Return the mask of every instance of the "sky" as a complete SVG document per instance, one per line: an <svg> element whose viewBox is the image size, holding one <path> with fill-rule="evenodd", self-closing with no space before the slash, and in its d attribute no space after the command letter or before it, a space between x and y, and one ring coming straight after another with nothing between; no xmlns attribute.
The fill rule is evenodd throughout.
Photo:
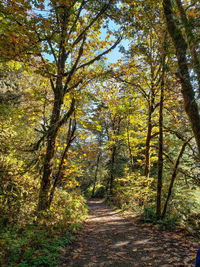
<svg viewBox="0 0 200 267"><path fill-rule="evenodd" d="M126 49L127 49L129 45L129 41L127 40L122 40L120 44L107 55L108 61L108 62L112 63L116 63L118 59L120 59L123 55L119 50L119 49L121 45Z"/></svg>
<svg viewBox="0 0 200 267"><path fill-rule="evenodd" d="M123 46L127 51L130 42L126 39L124 39L114 48L110 53L106 55L107 59L107 63L115 63L124 55L118 50L120 50L120 46ZM110 20L109 25L109 29L114 32L115 30L116 32L119 28L119 26L117 24ZM48 6L48 1L46 0L44 3L45 7L45 11L40 11L39 14L40 12L42 16L46 16L45 12L48 12L49 7ZM102 27L101 35L101 38L105 40L106 34L106 29ZM48 60L53 61L53 56L48 54L45 54L45 55ZM117 39L114 37L115 36L111 37L111 40L115 41Z"/></svg>
<svg viewBox="0 0 200 267"><path fill-rule="evenodd" d="M122 46L127 50L129 46L130 41L126 39L122 39L121 43L107 55L108 61L108 62L112 63L116 63L118 59L119 59L124 55L119 51L120 47L121 46ZM119 26L117 24L110 20L109 25L109 29L113 32L119 29ZM106 29L101 28L103 29L102 30L101 35L102 39L105 39L106 33ZM112 39L113 40L115 40L114 36Z"/></svg>

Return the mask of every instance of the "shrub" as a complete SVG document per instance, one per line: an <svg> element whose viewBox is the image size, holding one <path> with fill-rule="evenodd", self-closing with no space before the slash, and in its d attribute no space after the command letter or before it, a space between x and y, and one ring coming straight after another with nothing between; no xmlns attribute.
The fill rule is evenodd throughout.
<svg viewBox="0 0 200 267"><path fill-rule="evenodd" d="M152 185L153 179L151 178L147 178L138 174L133 174L135 175L130 175L125 178L117 179L116 178L115 184L112 195L110 198L114 205L124 210L140 211L144 208L147 203L152 202L152 198L153 200L155 196L154 190L153 192Z"/></svg>
<svg viewBox="0 0 200 267"><path fill-rule="evenodd" d="M105 186L101 185L102 184L98 184L95 186L95 190L94 195L93 197L98 198L104 198L106 193L106 190ZM92 197L93 185L91 185L86 189L85 194L86 197L90 198Z"/></svg>
<svg viewBox="0 0 200 267"><path fill-rule="evenodd" d="M173 230L175 230L175 225L176 227L179 223L179 218L178 216L173 214L171 215L166 215L163 219L157 220L156 217L155 208L153 207L148 206L146 207L145 207L141 216L142 221L147 222L153 223L157 224L159 228L161 228L172 231Z"/></svg>
<svg viewBox="0 0 200 267"><path fill-rule="evenodd" d="M81 223L87 215L87 209L85 204L85 200L79 191L67 192L61 189L57 189L55 193L55 197L50 210L43 213L41 219L37 223L12 225L11 222L8 226L1 229L0 246L0 265L5 266L19 266L23 267L28 266L56 266L58 263L60 249L70 243L73 237L72 234L78 230L81 226Z"/></svg>
<svg viewBox="0 0 200 267"><path fill-rule="evenodd" d="M71 234L67 229L65 233L60 233L52 232L50 228L32 225L30 225L23 228L16 226L8 229L3 233L1 234L1 238L4 242L3 244L1 241L1 246L4 246L4 250L5 254L1 254L1 266L19 266L23 267L27 266L54 266L58 264L60 251L61 248L71 243L73 238Z"/></svg>

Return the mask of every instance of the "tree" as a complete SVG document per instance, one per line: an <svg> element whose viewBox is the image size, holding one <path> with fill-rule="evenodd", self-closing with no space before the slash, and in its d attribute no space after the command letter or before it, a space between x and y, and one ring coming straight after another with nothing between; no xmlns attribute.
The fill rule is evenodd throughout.
<svg viewBox="0 0 200 267"><path fill-rule="evenodd" d="M34 148L38 148L42 140L46 140L46 152L44 160L43 171L39 196L38 210L44 210L48 207L49 199L49 192L51 187L52 162L55 152L55 144L58 132L60 127L67 122L75 110L76 97L76 91L82 87L91 79L95 76L94 70L91 66L114 48L119 42L119 38L110 48L102 49L108 46L109 41L99 41L99 34L102 26L106 19L106 13L114 2L112 1L107 2L79 1L46 1L29 1L23 10L23 14L26 14L25 18L20 17L20 10L14 15L10 14L5 18L6 22L10 21L11 25L14 19L20 24L25 24L22 34L27 37L33 34L34 47L37 47L36 52L32 58L34 66L41 74L49 78L54 97L52 111L47 129ZM4 9L4 14L16 6L12 1L7 5L3 5ZM37 7L37 13L28 14ZM51 55L51 60L47 60L47 55ZM71 103L65 101L71 98ZM20 1L16 3L20 5Z"/></svg>
<svg viewBox="0 0 200 267"><path fill-rule="evenodd" d="M163 119L164 99L165 79L166 64L167 46L166 48L167 44L166 38L167 36L165 33L163 44L162 66L161 78L160 89L160 94L159 113L159 138L158 143L159 147L158 154L158 172L157 191L157 198L156 213L157 219L159 219L161 215L161 200L163 177Z"/></svg>
<svg viewBox="0 0 200 267"><path fill-rule="evenodd" d="M187 52L188 44L181 30L176 23L174 18L176 17L172 8L171 0L163 0L163 7L167 25L168 31L171 37L176 51L176 55L178 62L179 72L178 74L182 88L182 93L184 101L184 106L190 122L191 124L192 130L194 134L198 149L200 154L200 117L195 97L195 91L194 91L191 79L190 74L189 66L187 58ZM181 1L177 1L179 5L179 9L181 8L181 16L184 21L185 27L187 22L183 12L181 6ZM189 38L189 43L191 47L191 38L190 33L191 35L190 27L189 29L187 25L186 30L186 34ZM198 64L196 65L194 55L192 50L193 60L194 64L193 66L195 72L196 69L198 70ZM197 73L199 78L198 72Z"/></svg>

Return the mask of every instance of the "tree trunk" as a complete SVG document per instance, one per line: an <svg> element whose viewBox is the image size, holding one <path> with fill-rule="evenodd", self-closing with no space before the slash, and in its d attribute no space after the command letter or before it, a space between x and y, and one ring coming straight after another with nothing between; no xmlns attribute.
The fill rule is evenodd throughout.
<svg viewBox="0 0 200 267"><path fill-rule="evenodd" d="M99 165L100 157L101 153L99 152L97 157L96 168L95 172L94 183L92 192L92 196L93 198L95 194L93 193L95 193L95 189L97 180L97 177Z"/></svg>
<svg viewBox="0 0 200 267"><path fill-rule="evenodd" d="M55 180L54 181L53 186L50 193L48 205L48 208L50 208L51 204L52 203L55 191L57 185L60 184L64 161L67 157L67 154L69 149L71 145L71 144L75 138L74 135L76 128L76 122L74 119L73 122L71 118L70 118L68 131L67 138L67 144L62 155L61 162L60 162L58 170L55 176Z"/></svg>
<svg viewBox="0 0 200 267"><path fill-rule="evenodd" d="M149 109L148 120L148 126L146 139L145 150L145 168L144 173L147 178L149 177L150 167L150 145L152 129L152 105Z"/></svg>
<svg viewBox="0 0 200 267"><path fill-rule="evenodd" d="M49 194L51 183L51 179L52 167L53 163L52 161L54 156L55 148L55 143L57 135L58 130L55 126L56 124L59 120L60 116L60 112L62 103L62 99L59 97L55 97L54 106L52 111L50 127L52 129L49 133L47 140L47 147L43 168L43 175L41 181L39 196L38 209L38 211L46 210L48 208L49 202Z"/></svg>
<svg viewBox="0 0 200 267"><path fill-rule="evenodd" d="M180 13L182 23L184 27L188 45L190 50L190 55L191 53L193 67L195 72L196 72L198 85L199 96L200 98L200 62L197 51L198 50L195 43L195 37L193 33L193 29L192 29L190 21L189 22L185 11L182 4L181 0L176 0L177 5Z"/></svg>
<svg viewBox="0 0 200 267"><path fill-rule="evenodd" d="M149 97L148 106L148 119L147 132L145 150L145 165L144 174L148 179L150 172L150 146L152 130L152 115L154 111L155 98L154 77L154 68L151 61L150 65L151 69L151 84Z"/></svg>
<svg viewBox="0 0 200 267"><path fill-rule="evenodd" d="M129 129L130 123L129 119L128 117L127 128L126 126L127 134L127 139L128 145L129 155L131 167L131 171L133 175L134 172L134 164L132 152L130 141Z"/></svg>
<svg viewBox="0 0 200 267"><path fill-rule="evenodd" d="M112 149L111 162L110 177L110 193L112 196L113 191L112 193L113 188L114 176L114 169L115 157L116 151L116 147L115 145Z"/></svg>
<svg viewBox="0 0 200 267"><path fill-rule="evenodd" d="M156 210L156 218L159 219L161 214L161 205L162 187L162 183L163 165L163 103L164 95L163 86L161 86L160 106L159 115L159 143L158 162L158 174L157 187L157 191Z"/></svg>
<svg viewBox="0 0 200 267"><path fill-rule="evenodd" d="M163 110L164 92L164 80L163 78L163 83L161 86L160 104L159 115L159 142L158 161L158 172L157 187L157 191L156 208L156 218L159 219L161 214L161 205L162 187L162 183L163 165Z"/></svg>
<svg viewBox="0 0 200 267"><path fill-rule="evenodd" d="M168 31L173 41L176 51L176 55L178 60L179 72L179 76L182 87L182 93L184 101L184 107L189 119L199 152L199 158L200 156L200 118L197 104L195 98L195 94L192 85L190 77L189 72L187 61L187 44L183 36L181 30L177 26L174 20L174 15L172 9L171 0L163 0L163 4L164 12L166 19Z"/></svg>
<svg viewBox="0 0 200 267"><path fill-rule="evenodd" d="M158 161L158 171L157 190L156 209L156 216L157 220L160 219L161 215L161 201L162 193L163 165L163 113L164 101L164 97L165 77L165 69L166 49L166 36L165 34L163 48L162 67L162 72L160 94L159 116L159 142Z"/></svg>
<svg viewBox="0 0 200 267"><path fill-rule="evenodd" d="M180 162L180 160L183 154L187 144L191 139L191 138L186 142L184 143L179 154L175 164L171 180L168 192L167 198L165 202L164 208L162 213L162 217L163 219L166 213L169 200L170 199L173 187L177 172L178 167Z"/></svg>

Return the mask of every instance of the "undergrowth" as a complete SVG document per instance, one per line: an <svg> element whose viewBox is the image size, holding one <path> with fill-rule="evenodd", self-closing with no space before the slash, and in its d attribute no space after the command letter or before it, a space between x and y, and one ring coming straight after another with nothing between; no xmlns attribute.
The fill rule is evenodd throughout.
<svg viewBox="0 0 200 267"><path fill-rule="evenodd" d="M1 266L17 266L22 267L29 266L56 266L59 262L59 256L61 248L71 243L73 238L72 233L68 230L61 232L54 229L49 228L39 225L27 225L23 227L17 226L13 226L6 229L1 234Z"/></svg>
<svg viewBox="0 0 200 267"><path fill-rule="evenodd" d="M158 225L158 227L169 231L172 231L176 229L176 225L177 227L180 223L180 220L178 216L176 215L166 215L164 218L157 220L156 216L155 209L151 207L146 207L141 215L142 221L147 222L153 223Z"/></svg>
<svg viewBox="0 0 200 267"><path fill-rule="evenodd" d="M93 184L91 185L86 189L85 193L84 193L86 197L91 198L91 197L97 198L101 198L105 197L106 192L105 188L106 187L100 184L98 184L95 186L94 195L92 196L93 188Z"/></svg>
<svg viewBox="0 0 200 267"><path fill-rule="evenodd" d="M55 199L50 210L43 214L42 218L38 221L33 216L32 223L30 218L26 220L31 222L26 224L18 222L17 224L11 223L7 224L5 227L1 228L0 235L0 266L8 267L20 266L18 267L51 266L55 266L59 264L59 255L62 248L65 247L71 243L73 239L73 234L79 230L82 222L85 218L87 211L84 198L79 193L75 192L69 193L60 189L56 191Z"/></svg>
<svg viewBox="0 0 200 267"><path fill-rule="evenodd" d="M105 200L110 206L115 207L121 210L121 212L131 214L135 216L140 216L143 221L152 223L157 225L157 227L170 231L176 230L178 226L178 228L183 229L190 234L197 236L200 236L200 201L197 197L194 190L189 185L184 187L183 180L179 181L180 184L178 188L174 187L172 193L171 198L168 204L167 212L164 217L164 218L157 220L155 212L156 208L156 196L154 188L156 184L154 180L155 179L147 178L138 174L126 176L126 179L115 179L114 187L111 194L105 194ZM168 190L168 185L164 184L162 203L165 203Z"/></svg>

